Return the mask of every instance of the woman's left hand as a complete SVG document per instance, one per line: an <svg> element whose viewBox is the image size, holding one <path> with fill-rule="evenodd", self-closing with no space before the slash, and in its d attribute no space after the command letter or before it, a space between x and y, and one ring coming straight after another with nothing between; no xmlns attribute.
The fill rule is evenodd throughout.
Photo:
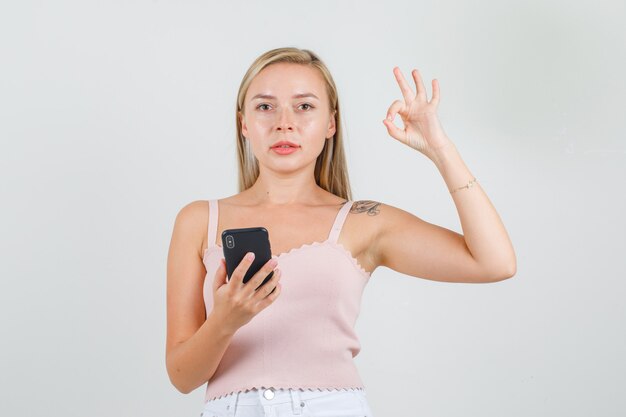
<svg viewBox="0 0 626 417"><path fill-rule="evenodd" d="M436 113L439 102L439 85L436 79L432 81L432 100L428 102L425 88L417 69L411 71L416 85L417 94L414 95L398 67L394 67L394 73L403 95L405 101L399 100L394 101L387 112L387 117L383 122L387 128L389 134L395 139L423 153L432 160L436 152L449 145L453 145L443 130ZM397 128L393 121L397 113L401 116L404 126L404 130Z"/></svg>

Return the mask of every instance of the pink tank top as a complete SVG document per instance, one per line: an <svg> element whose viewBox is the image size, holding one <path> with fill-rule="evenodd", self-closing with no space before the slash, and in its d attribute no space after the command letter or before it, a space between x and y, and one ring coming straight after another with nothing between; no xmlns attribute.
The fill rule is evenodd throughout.
<svg viewBox="0 0 626 417"><path fill-rule="evenodd" d="M371 274L363 269L349 251L336 241L353 201L347 201L339 211L326 241L305 244L273 257L278 260L278 268L282 270L281 292L275 301L255 316L235 333L206 389L205 402L231 393L253 389L280 388L321 389L364 388L353 359L360 351L360 343L354 328L360 309L362 294ZM218 200L209 200L208 246L204 254L203 260L206 270L203 293L207 316L212 311L213 303L212 283L223 254L222 247L217 245Z"/></svg>

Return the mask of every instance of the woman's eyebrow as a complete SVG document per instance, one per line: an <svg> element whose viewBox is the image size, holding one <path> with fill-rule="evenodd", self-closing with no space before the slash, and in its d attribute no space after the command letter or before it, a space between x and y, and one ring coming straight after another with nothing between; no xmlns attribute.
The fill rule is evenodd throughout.
<svg viewBox="0 0 626 417"><path fill-rule="evenodd" d="M260 99L276 99L276 97L272 95L266 94L258 94L251 98L251 100ZM291 97L293 98L297 98L312 97L318 100L320 99L317 96L312 93L300 93L302 94L297 94Z"/></svg>

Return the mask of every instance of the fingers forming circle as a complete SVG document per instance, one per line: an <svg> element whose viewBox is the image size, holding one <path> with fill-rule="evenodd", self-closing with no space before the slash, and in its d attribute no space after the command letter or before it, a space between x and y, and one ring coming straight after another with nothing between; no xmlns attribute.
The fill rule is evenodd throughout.
<svg viewBox="0 0 626 417"><path fill-rule="evenodd" d="M387 113L387 118L384 123L388 130L388 132L394 139L402 141L405 135L404 130L397 127L393 121L395 119L395 115L402 109L404 108L404 104L401 100L397 100L392 103Z"/></svg>
<svg viewBox="0 0 626 417"><path fill-rule="evenodd" d="M389 108L387 114L387 119L392 122L395 118L396 114L404 107L404 103L400 100L395 100Z"/></svg>

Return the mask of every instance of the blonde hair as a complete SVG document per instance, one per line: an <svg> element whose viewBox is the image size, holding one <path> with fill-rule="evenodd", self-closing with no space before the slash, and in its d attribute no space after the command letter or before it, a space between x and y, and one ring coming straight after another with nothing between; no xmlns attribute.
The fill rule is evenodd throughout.
<svg viewBox="0 0 626 417"><path fill-rule="evenodd" d="M283 47L268 51L258 57L251 65L241 81L237 98L236 113L236 131L239 171L239 193L251 187L259 176L259 166L250 146L242 134L240 114L244 114L244 100L249 87L255 76L267 66L278 63L293 63L316 68L324 78L329 99L330 112L334 111L336 131L333 137L325 140L325 145L316 162L314 174L317 185L329 192L347 200L352 200L351 190L348 177L346 159L343 144L343 130L340 122L341 116L336 86L328 69L318 56L309 50L292 47Z"/></svg>

